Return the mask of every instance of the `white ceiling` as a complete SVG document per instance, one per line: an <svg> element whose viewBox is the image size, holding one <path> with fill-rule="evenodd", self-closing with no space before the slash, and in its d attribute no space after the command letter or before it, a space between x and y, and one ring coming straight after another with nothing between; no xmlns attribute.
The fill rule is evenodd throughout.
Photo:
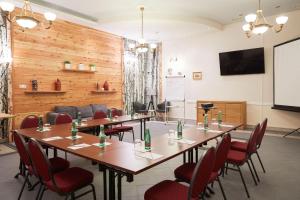
<svg viewBox="0 0 300 200"><path fill-rule="evenodd" d="M47 7L95 22L99 28L116 34L135 39L139 38L140 22L140 13L138 9L138 5L145 5L145 32L146 38L150 38L155 40L169 38L179 37L197 33L203 33L213 29L221 29L223 25L229 24L244 19L239 15L245 15L251 12L255 12L258 5L258 0L32 0L30 1L42 6ZM300 0L262 0L263 11L266 16L274 15L300 9ZM280 6L280 8L275 7Z"/></svg>

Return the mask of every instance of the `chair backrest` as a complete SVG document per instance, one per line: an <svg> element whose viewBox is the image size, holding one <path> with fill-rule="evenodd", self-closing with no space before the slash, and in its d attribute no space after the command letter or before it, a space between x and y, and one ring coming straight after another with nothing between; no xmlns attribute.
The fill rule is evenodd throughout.
<svg viewBox="0 0 300 200"><path fill-rule="evenodd" d="M46 182L52 179L52 171L50 163L44 151L43 151L41 146L35 139L31 138L28 143L28 149L31 157L32 163L33 166L38 176L41 178L42 182Z"/></svg>
<svg viewBox="0 0 300 200"><path fill-rule="evenodd" d="M260 129L260 124L258 123L255 127L248 141L247 149L247 153L250 154L255 153L257 151L257 147L256 145L257 139Z"/></svg>
<svg viewBox="0 0 300 200"><path fill-rule="evenodd" d="M139 102L133 102L133 107L134 111L146 110L146 105Z"/></svg>
<svg viewBox="0 0 300 200"><path fill-rule="evenodd" d="M94 119L103 119L107 117L107 114L102 111L96 111L94 114L93 120Z"/></svg>
<svg viewBox="0 0 300 200"><path fill-rule="evenodd" d="M32 166L31 160L30 157L28 150L27 145L24 139L20 134L15 131L13 131L12 135L18 152L21 160L23 164L27 166L27 167Z"/></svg>
<svg viewBox="0 0 300 200"><path fill-rule="evenodd" d="M231 136L228 132L228 134L224 135L221 142L220 142L216 148L216 158L214 167L213 171L215 172L219 172L220 169L223 168L227 158L228 153L230 149L231 143Z"/></svg>
<svg viewBox="0 0 300 200"><path fill-rule="evenodd" d="M200 194L204 192L205 188L207 185L212 171L214 166L215 158L215 149L216 148L212 147L206 151L202 157L198 162L193 172L192 178L189 189L188 196L188 200L192 199L198 199Z"/></svg>
<svg viewBox="0 0 300 200"><path fill-rule="evenodd" d="M55 120L55 124L59 124L72 123L72 118L69 114L61 113L59 114L58 114Z"/></svg>
<svg viewBox="0 0 300 200"><path fill-rule="evenodd" d="M38 116L34 115L28 115L30 116L26 116L23 120L20 127L22 129L29 128L33 128L38 127Z"/></svg>
<svg viewBox="0 0 300 200"><path fill-rule="evenodd" d="M260 130L260 131L257 138L257 143L256 141L257 148L259 148L262 142L262 140L266 131L268 119L267 118L261 123Z"/></svg>
<svg viewBox="0 0 300 200"><path fill-rule="evenodd" d="M112 111L111 115L112 113L112 117L118 116L122 116L123 114L122 110L115 108L111 108L111 113Z"/></svg>

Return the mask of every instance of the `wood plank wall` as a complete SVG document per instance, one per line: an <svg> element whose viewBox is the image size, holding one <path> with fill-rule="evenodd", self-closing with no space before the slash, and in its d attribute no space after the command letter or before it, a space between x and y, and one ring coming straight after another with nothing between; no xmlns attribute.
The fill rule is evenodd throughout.
<svg viewBox="0 0 300 200"><path fill-rule="evenodd" d="M93 103L105 104L111 107L122 108L122 69L123 41L121 37L110 34L58 19L54 23L51 29L46 29L40 25L36 29L22 31L19 26L13 23L12 30L12 48L13 52L12 83L12 91L13 113L17 115L13 124L17 129L22 119L30 113L44 114L52 110L57 105L71 105L75 106L86 105ZM62 90L67 92L64 94L40 94L28 95L23 92L27 90L31 90L31 80L37 79L39 84L39 90L54 90L54 82L58 77L62 83ZM87 68L89 64L96 64L97 73L83 73L62 71L64 66L63 62L67 60L71 61L74 69L80 63L84 63ZM97 81L102 85L106 79L110 84L110 88L116 89L117 93L107 94L91 94L91 90L95 90ZM19 88L20 84L26 84L28 88L24 89ZM42 20L42 16L37 16Z"/></svg>

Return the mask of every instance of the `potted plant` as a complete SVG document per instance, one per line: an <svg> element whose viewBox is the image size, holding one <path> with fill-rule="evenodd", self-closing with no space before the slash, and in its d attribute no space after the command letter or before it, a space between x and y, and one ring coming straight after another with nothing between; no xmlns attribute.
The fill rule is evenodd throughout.
<svg viewBox="0 0 300 200"><path fill-rule="evenodd" d="M70 61L64 61L65 70L66 69L71 69L72 68L71 63Z"/></svg>
<svg viewBox="0 0 300 200"><path fill-rule="evenodd" d="M91 71L96 71L96 65L94 64L90 64L89 66Z"/></svg>
<svg viewBox="0 0 300 200"><path fill-rule="evenodd" d="M78 70L84 70L85 69L85 65L83 63L79 63L81 64L78 64Z"/></svg>

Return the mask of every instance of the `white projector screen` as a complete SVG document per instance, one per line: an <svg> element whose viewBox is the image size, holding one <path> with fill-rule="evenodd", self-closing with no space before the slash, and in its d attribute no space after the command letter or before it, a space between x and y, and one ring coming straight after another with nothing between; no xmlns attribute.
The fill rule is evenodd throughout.
<svg viewBox="0 0 300 200"><path fill-rule="evenodd" d="M274 46L274 105L273 109L279 109L284 110L295 111L300 112L300 37L291 41L285 42L285 43Z"/></svg>

